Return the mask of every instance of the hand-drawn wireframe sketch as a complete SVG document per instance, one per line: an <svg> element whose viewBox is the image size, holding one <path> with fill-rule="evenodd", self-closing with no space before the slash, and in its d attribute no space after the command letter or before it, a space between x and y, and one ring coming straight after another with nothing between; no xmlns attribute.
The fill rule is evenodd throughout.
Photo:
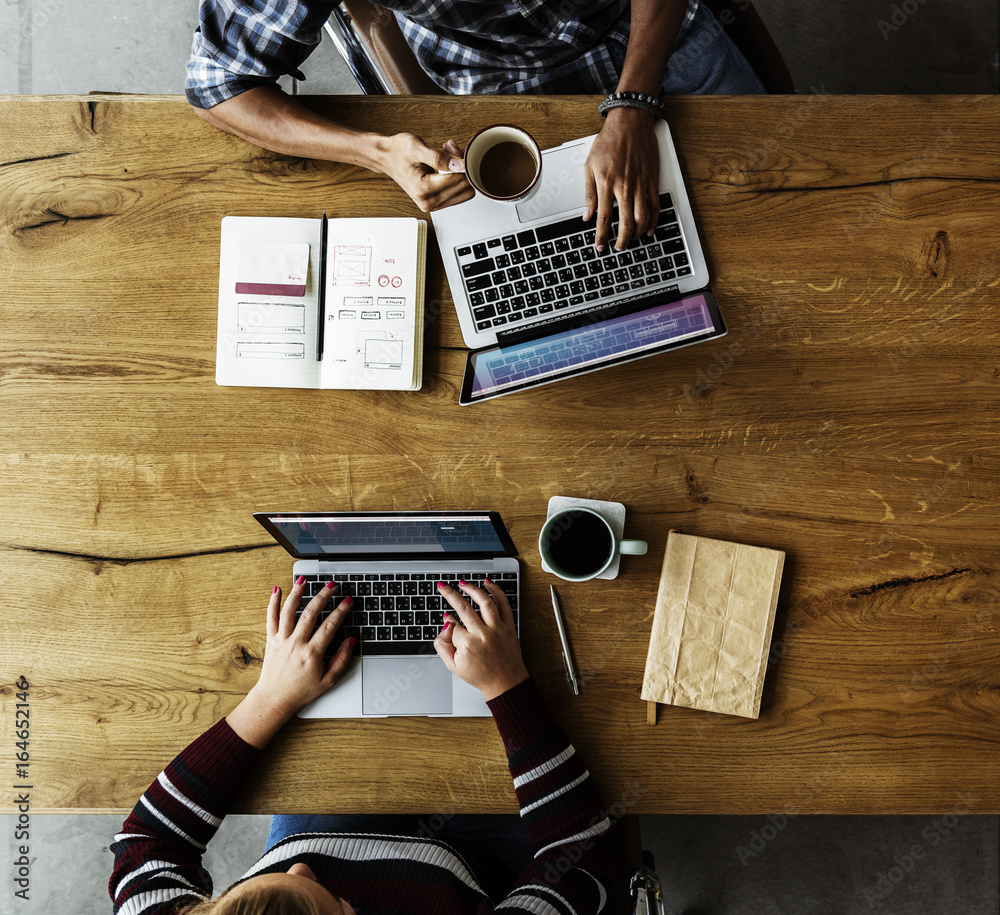
<svg viewBox="0 0 1000 915"><path fill-rule="evenodd" d="M333 245L333 266L331 282L334 285L355 285L366 286L370 284L372 253L372 247L368 245Z"/></svg>
<svg viewBox="0 0 1000 915"><path fill-rule="evenodd" d="M403 362L403 341L384 331L374 330L370 331L359 331L356 335L356 354L364 354L364 368L401 370Z"/></svg>

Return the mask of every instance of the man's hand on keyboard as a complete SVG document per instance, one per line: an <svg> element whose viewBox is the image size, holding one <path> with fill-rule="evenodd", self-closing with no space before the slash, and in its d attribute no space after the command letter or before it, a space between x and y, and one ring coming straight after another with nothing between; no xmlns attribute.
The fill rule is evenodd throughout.
<svg viewBox="0 0 1000 915"><path fill-rule="evenodd" d="M449 585L439 584L438 589L452 609L445 614L445 627L435 640L435 649L448 668L459 677L482 692L487 700L493 699L528 678L528 673L523 662L512 611L505 594L499 586L487 579L484 589L462 581L459 585L479 608L479 613L459 590Z"/></svg>
<svg viewBox="0 0 1000 915"><path fill-rule="evenodd" d="M649 113L633 109L617 108L609 111L603 128L594 141L584 166L586 185L584 221L589 220L596 209L596 231L595 244L601 252L609 242L622 249L645 232L649 232L655 227L658 215L659 150L654 130L655 123ZM611 238L611 226L615 216L612 208L616 202L618 206L617 216L619 223L617 239Z"/></svg>

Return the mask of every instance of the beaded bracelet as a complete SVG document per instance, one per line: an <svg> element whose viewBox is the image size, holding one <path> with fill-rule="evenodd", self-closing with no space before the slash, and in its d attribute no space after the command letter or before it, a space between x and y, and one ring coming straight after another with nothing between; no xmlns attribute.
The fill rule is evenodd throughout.
<svg viewBox="0 0 1000 915"><path fill-rule="evenodd" d="M625 91L610 94L599 105L598 112L602 117L606 117L608 111L614 108L623 107L632 108L646 111L656 118L663 117L663 104L658 98L642 93Z"/></svg>

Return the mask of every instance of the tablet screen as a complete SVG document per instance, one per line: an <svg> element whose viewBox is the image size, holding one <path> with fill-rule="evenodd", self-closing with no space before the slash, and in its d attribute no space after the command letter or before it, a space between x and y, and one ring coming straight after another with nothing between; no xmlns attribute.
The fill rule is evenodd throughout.
<svg viewBox="0 0 1000 915"><path fill-rule="evenodd" d="M463 405L472 403L612 365L722 336L726 333L726 326L711 290L707 288L694 293L623 305L619 303L581 317L568 326L564 322L541 336L470 353L460 400Z"/></svg>

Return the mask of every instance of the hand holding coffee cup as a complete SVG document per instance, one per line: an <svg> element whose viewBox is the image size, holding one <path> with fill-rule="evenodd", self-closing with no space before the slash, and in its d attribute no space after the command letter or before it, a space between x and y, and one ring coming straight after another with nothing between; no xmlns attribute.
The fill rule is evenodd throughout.
<svg viewBox="0 0 1000 915"><path fill-rule="evenodd" d="M468 179L477 192L497 202L519 203L529 199L539 186L541 174L541 153L537 144L527 131L512 125L493 125L480 131L470 140L465 153L465 169Z"/></svg>
<svg viewBox="0 0 1000 915"><path fill-rule="evenodd" d="M645 541L623 539L616 536L608 521L597 512L585 507L574 507L555 512L546 520L539 537L539 551L544 562L554 574L567 581L582 582L596 578L607 569L618 554L643 555L648 551Z"/></svg>

